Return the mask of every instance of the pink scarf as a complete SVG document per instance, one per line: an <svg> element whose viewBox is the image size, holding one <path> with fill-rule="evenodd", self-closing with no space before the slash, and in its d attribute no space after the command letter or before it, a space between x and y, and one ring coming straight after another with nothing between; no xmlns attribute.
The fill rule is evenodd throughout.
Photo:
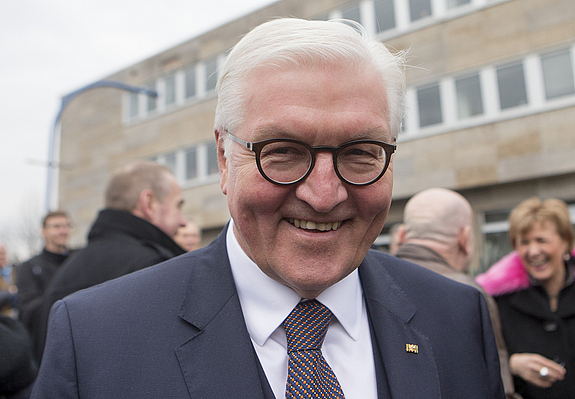
<svg viewBox="0 0 575 399"><path fill-rule="evenodd" d="M495 296L516 291L527 288L531 285L528 274L517 252L513 251L489 268L486 272L479 275L475 279L478 284L481 285L488 294ZM575 249L571 255L575 256Z"/></svg>

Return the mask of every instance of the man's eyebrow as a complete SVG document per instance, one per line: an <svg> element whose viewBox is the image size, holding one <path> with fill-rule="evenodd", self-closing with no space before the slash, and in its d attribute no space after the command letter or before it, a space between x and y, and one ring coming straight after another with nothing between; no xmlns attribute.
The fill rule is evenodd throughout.
<svg viewBox="0 0 575 399"><path fill-rule="evenodd" d="M366 139L373 140L377 140L386 142L390 143L392 139L391 134L387 128L381 127L373 127L349 137L349 141Z"/></svg>
<svg viewBox="0 0 575 399"><path fill-rule="evenodd" d="M298 138L296 134L292 133L285 129L273 125L271 126L263 126L256 128L253 132L252 139L254 142L268 139L281 138L289 138L296 139Z"/></svg>

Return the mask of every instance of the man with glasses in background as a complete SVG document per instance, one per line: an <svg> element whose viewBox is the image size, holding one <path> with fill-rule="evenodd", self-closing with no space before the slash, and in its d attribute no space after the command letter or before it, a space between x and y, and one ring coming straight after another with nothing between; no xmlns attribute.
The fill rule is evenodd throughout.
<svg viewBox="0 0 575 399"><path fill-rule="evenodd" d="M384 226L390 204L393 175L392 157L403 113L404 72L402 54L391 54L384 45L368 36L361 26L338 22L279 19L260 25L242 39L229 54L219 74L215 130L222 191L227 197L231 220L220 236L210 245L154 267L64 299L53 306L47 346L32 398L130 398L153 397L204 398L341 398L354 399L395 398L504 398L497 353L486 304L479 292L404 261L369 248Z"/></svg>

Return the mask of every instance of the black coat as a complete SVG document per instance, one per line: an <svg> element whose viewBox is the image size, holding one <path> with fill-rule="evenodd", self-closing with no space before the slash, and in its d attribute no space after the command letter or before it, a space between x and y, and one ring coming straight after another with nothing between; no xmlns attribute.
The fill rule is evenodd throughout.
<svg viewBox="0 0 575 399"><path fill-rule="evenodd" d="M27 332L24 326L16 320L2 315L0 315L0 396L14 394L28 386L34 381L38 370L35 362L32 357L32 345Z"/></svg>
<svg viewBox="0 0 575 399"><path fill-rule="evenodd" d="M145 220L125 211L105 209L100 212L88 236L88 245L69 258L62 266L52 281L46 293L42 310L42 333L40 337L35 337L37 355L40 360L44 344L48 317L51 306L58 300L75 292L133 272L164 261L178 255L185 254L184 250L159 228Z"/></svg>
<svg viewBox="0 0 575 399"><path fill-rule="evenodd" d="M549 299L544 289L540 286L534 285L526 289L499 296L495 298L499 306L504 337L510 354L519 353L538 353L558 363L563 363L567 370L566 376L563 381L557 381L551 388L543 389L527 383L521 378L515 378L515 389L526 399L537 398L560 399L575 398L575 285L571 274L566 287L560 292L557 312L551 312L549 305Z"/></svg>
<svg viewBox="0 0 575 399"><path fill-rule="evenodd" d="M17 280L19 317L22 322L27 328L31 335L36 335L36 330L38 326L39 313L41 309L44 294L55 274L71 253L61 254L50 252L45 249L37 255L25 262L19 267Z"/></svg>

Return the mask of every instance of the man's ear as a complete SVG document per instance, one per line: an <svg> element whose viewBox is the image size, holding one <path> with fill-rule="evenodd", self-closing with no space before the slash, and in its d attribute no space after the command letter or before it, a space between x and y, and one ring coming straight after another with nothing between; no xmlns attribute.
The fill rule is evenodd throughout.
<svg viewBox="0 0 575 399"><path fill-rule="evenodd" d="M400 245L404 243L406 239L406 231L405 224L401 224L400 226L399 224L396 234L398 234L398 244L400 244Z"/></svg>
<svg viewBox="0 0 575 399"><path fill-rule="evenodd" d="M461 229L461 230L458 237L458 243L459 249L463 254L467 255L471 255L471 245L472 245L470 237L471 232L471 228L470 226L466 226Z"/></svg>
<svg viewBox="0 0 575 399"><path fill-rule="evenodd" d="M225 152L224 145L225 140L222 136L218 130L214 130L217 147L217 151L218 165L220 176L220 183L221 189L224 195L227 195L227 189L228 171L229 173L228 166L228 159L224 156Z"/></svg>
<svg viewBox="0 0 575 399"><path fill-rule="evenodd" d="M152 221L154 217L156 208L157 206L155 197L151 189L145 189L140 192L138 201L136 207L132 213L135 215L148 221Z"/></svg>

